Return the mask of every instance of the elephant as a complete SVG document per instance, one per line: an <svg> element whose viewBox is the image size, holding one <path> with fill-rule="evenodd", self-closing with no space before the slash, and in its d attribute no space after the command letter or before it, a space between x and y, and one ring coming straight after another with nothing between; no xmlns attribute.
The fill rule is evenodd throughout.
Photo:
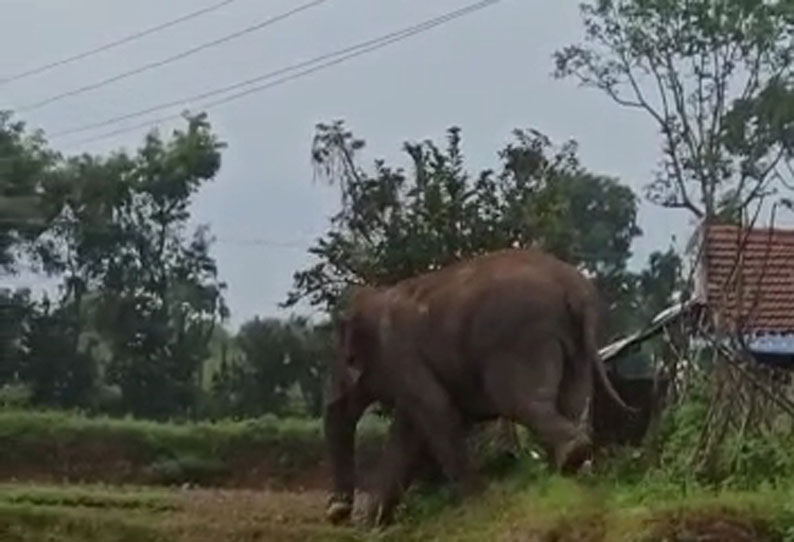
<svg viewBox="0 0 794 542"><path fill-rule="evenodd" d="M595 286L571 265L538 248L510 248L487 253L385 286L356 286L345 310L337 321L337 354L331 365L323 417L333 485L326 512L331 523L346 521L351 516L355 486L355 428L366 407L376 402L390 406L393 416L369 513L370 520L381 526L392 521L393 512L420 465L432 459L446 478L466 494L479 488L479 483L471 473L465 447L465 432L474 424L501 418L522 424L537 436L554 468L566 474L576 471L592 456L592 416L593 372L597 375L612 399L625 410L634 412L612 387L597 349L598 297Z"/></svg>

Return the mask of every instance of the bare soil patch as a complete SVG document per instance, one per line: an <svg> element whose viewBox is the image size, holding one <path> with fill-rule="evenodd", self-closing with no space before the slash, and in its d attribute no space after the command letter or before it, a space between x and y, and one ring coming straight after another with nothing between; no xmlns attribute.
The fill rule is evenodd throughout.
<svg viewBox="0 0 794 542"><path fill-rule="evenodd" d="M775 533L771 526L762 520L750 517L728 508L719 510L692 510L665 515L655 518L649 536L644 542L704 542L708 541L733 542L780 542L780 534Z"/></svg>

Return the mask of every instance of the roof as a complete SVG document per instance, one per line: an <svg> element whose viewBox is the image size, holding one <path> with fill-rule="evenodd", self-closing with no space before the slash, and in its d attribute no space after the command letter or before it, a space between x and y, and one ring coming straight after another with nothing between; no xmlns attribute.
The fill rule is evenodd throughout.
<svg viewBox="0 0 794 542"><path fill-rule="evenodd" d="M705 226L705 256L703 274L708 305L716 314L719 324L748 335L781 334L794 333L794 230L770 229L741 229L735 225L712 225Z"/></svg>
<svg viewBox="0 0 794 542"><path fill-rule="evenodd" d="M666 326L674 322L680 318L688 314L688 312L699 305L694 299L686 302L676 304L663 310L654 317L649 324L642 329L628 336L615 341L604 347L599 350L599 354L605 363L609 363L634 347L662 332Z"/></svg>

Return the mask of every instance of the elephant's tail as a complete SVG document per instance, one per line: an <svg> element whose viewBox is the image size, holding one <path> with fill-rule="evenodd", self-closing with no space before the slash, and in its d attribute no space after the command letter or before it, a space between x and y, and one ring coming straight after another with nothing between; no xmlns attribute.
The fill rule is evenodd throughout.
<svg viewBox="0 0 794 542"><path fill-rule="evenodd" d="M601 356L598 348L597 333L598 317L596 304L589 300L583 304L581 313L582 335L585 356L593 365L600 380L610 396L616 403L629 412L636 413L637 409L626 404L615 389L609 379Z"/></svg>

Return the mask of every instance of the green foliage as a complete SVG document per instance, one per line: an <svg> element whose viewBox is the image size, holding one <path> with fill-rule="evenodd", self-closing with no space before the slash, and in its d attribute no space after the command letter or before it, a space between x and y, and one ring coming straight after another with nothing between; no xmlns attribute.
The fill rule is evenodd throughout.
<svg viewBox="0 0 794 542"><path fill-rule="evenodd" d="M12 124L5 114L0 120L0 147L9 156L0 161L0 198L36 195L36 219L30 228L24 229L27 219L15 218L0 225L0 267L11 268L22 248L41 271L62 278L59 298L53 303L31 304L25 293L2 293L0 384L17 379L31 388L33 404L49 406L105 406L97 396L111 386L118 386L122 392L116 406L119 411L162 418L173 415L196 415L202 365L209 356L209 343L216 325L227 316L217 267L209 252L212 241L206 226L200 226L191 234L188 230L191 200L203 184L213 179L220 166L221 144L203 115L187 118L187 130L177 130L167 141L152 132L134 155L121 152L104 157L85 155L64 159L47 149L41 134L26 135L23 123Z"/></svg>
<svg viewBox="0 0 794 542"><path fill-rule="evenodd" d="M659 432L644 448L613 450L600 466L600 475L617 483L631 483L646 484L657 492L662 488L671 494L686 493L705 488L718 488L745 491L757 491L767 488L789 487L794 479L794 459L791 455L792 436L788 430L745 427L745 431L729 431L714 453L704 460L703 447L706 436L705 428L710 412L710 403L705 384L698 385L686 400L671 407L665 412Z"/></svg>
<svg viewBox="0 0 794 542"><path fill-rule="evenodd" d="M0 386L4 386L15 382L23 356L22 343L25 331L24 325L32 309L32 304L30 298L30 292L26 290L11 290L0 287Z"/></svg>
<svg viewBox="0 0 794 542"><path fill-rule="evenodd" d="M29 486L11 486L2 487L0 494L0 503L15 505L49 506L66 507L76 507L97 509L144 510L152 512L165 512L177 510L178 506L170 495L148 491L123 492L101 491L96 489L74 488L67 490L58 488Z"/></svg>
<svg viewBox="0 0 794 542"><path fill-rule="evenodd" d="M63 412L0 411L0 476L10 476L16 473L37 473L42 476L75 481L101 481L106 483L185 484L223 485L251 477L250 482L271 483L286 482L319 466L326 454L320 420L280 419L270 416L239 421L221 421L213 423L159 423L151 421L82 416ZM365 457L374 458L382 445L385 429L383 421L368 416L360 423L359 442Z"/></svg>
<svg viewBox="0 0 794 542"><path fill-rule="evenodd" d="M655 180L648 187L648 197L657 204L673 208L685 208L699 217L734 219L750 205L768 195L771 184L786 177L784 165L792 159L791 75L794 58L790 1L699 0L684 2L661 0L595 0L581 5L586 42L564 48L555 54L557 77L572 77L583 86L598 89L621 106L645 111L658 127L662 142L662 162Z"/></svg>
<svg viewBox="0 0 794 542"><path fill-rule="evenodd" d="M145 469L146 476L152 483L160 485L173 485L185 483L191 483L203 486L217 485L225 477L229 477L231 468L220 460L186 455L174 458L167 458L155 461Z"/></svg>
<svg viewBox="0 0 794 542"><path fill-rule="evenodd" d="M339 122L318 126L313 148L313 158L318 171L340 186L342 209L332 220L331 230L310 251L319 260L314 266L295 274L294 286L285 304L291 306L305 298L332 314L350 283L387 284L484 252L516 245L525 246L536 244L595 274L609 305L617 300L631 279L626 269L631 243L640 232L636 224L637 202L632 190L613 179L590 174L579 164L574 141L555 148L546 136L534 130L515 130L514 140L499 153L500 171L484 171L475 176L465 170L459 128L448 129L446 145L443 149L431 141L403 145L413 167L410 173L377 160L372 175L363 171L356 162L357 154L365 145Z"/></svg>
<svg viewBox="0 0 794 542"><path fill-rule="evenodd" d="M256 416L266 413L284 414L290 407L291 392L297 385L307 414L318 418L322 412L323 385L327 364L331 355L332 339L329 325L312 326L305 318L293 317L285 321L274 319L261 320L257 318L243 324L234 340L240 355L237 359L224 359L213 379L214 396L222 403L215 407L225 413L238 416Z"/></svg>
<svg viewBox="0 0 794 542"><path fill-rule="evenodd" d="M189 414L194 407L200 366L209 355L208 345L216 322L227 314L221 295L224 285L218 281L216 264L208 253L210 244L206 228L199 228L190 240L182 234L190 216L188 210L192 196L204 182L213 178L221 164L219 150L222 146L209 131L209 125L200 117L191 119L187 132L176 132L172 141L165 143L154 135L150 135L134 160L130 160L122 179L124 186L114 226L120 231L123 244L109 254L102 278L103 292L97 327L113 344L113 356L109 369L110 382L121 386L127 411L157 418L178 413Z"/></svg>
<svg viewBox="0 0 794 542"><path fill-rule="evenodd" d="M0 110L0 272L10 272L15 270L18 257L23 252L32 248L32 244L44 230L52 211L41 197L41 190L47 181L49 169L58 156L47 148L41 133L27 134L24 123L11 121L11 115Z"/></svg>
<svg viewBox="0 0 794 542"><path fill-rule="evenodd" d="M29 407L31 395L30 391L26 386L19 384L7 384L0 387L0 408L7 409L21 409Z"/></svg>
<svg viewBox="0 0 794 542"><path fill-rule="evenodd" d="M24 336L23 345L25 352L18 367L18 378L29 386L31 393L31 403L44 406L69 408L86 404L96 385L96 369L94 361L87 353L78 349L79 333L79 325L69 307L52 308L46 299L30 317L27 322L29 327Z"/></svg>

